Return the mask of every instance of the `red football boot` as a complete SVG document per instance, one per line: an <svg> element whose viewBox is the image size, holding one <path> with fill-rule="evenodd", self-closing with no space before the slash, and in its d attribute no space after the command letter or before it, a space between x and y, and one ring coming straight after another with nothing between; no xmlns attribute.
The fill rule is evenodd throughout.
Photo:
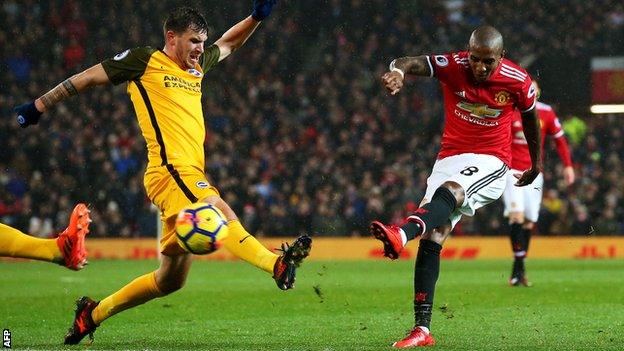
<svg viewBox="0 0 624 351"><path fill-rule="evenodd" d="M411 348L425 346L430 346L435 345L435 341L431 334L427 332L419 327L415 327L410 333L410 334L403 339L392 344L393 348Z"/></svg>
<svg viewBox="0 0 624 351"><path fill-rule="evenodd" d="M386 225L378 221L373 221L369 227L369 232L377 239L381 241L384 245L384 256L388 257L393 260L399 258L399 255L403 248L404 247L400 232L399 231L400 227L393 225Z"/></svg>
<svg viewBox="0 0 624 351"><path fill-rule="evenodd" d="M64 259L59 263L70 269L75 270L81 270L87 263L87 252L85 246L85 237L89 232L89 225L91 221L88 208L85 204L81 203L76 205L71 214L68 226L63 232L61 232L56 240L58 246Z"/></svg>

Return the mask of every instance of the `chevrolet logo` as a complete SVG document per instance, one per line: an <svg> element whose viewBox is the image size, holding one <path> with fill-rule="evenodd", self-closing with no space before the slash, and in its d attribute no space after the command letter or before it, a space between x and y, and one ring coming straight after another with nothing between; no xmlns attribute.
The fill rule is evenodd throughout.
<svg viewBox="0 0 624 351"><path fill-rule="evenodd" d="M488 106L484 104L474 104L468 103L464 101L459 101L456 106L461 109L465 111L470 113L470 116L481 118L497 118L501 114L502 110L498 109L493 109Z"/></svg>

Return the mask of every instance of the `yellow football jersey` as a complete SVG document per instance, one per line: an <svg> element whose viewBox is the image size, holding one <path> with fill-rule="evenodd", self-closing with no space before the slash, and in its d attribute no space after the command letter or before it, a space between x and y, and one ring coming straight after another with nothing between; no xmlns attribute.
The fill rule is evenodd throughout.
<svg viewBox="0 0 624 351"><path fill-rule="evenodd" d="M218 62L219 50L216 45L211 45L200 58L199 64L195 68L183 70L162 51L149 47L141 47L124 51L113 58L105 60L102 64L111 82L116 85L128 81L127 91L134 106L140 128L147 144L148 154L148 167L165 166L169 168L192 166L204 172L204 152L205 126L201 102L201 84L205 73Z"/></svg>

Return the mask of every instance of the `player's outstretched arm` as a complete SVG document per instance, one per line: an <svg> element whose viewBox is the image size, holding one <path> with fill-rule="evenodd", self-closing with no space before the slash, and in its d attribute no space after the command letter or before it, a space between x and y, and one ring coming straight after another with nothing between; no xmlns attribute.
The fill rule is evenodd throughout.
<svg viewBox="0 0 624 351"><path fill-rule="evenodd" d="M14 110L17 114L17 118L19 125L23 128L37 124L41 115L46 111L50 109L58 103L91 87L97 85L102 85L110 82L108 77L101 64L97 64L80 73L77 74L67 79L34 101L16 107Z"/></svg>
<svg viewBox="0 0 624 351"><path fill-rule="evenodd" d="M515 175L518 180L515 185L518 186L525 186L531 184L538 175L542 171L540 139L540 132L539 119L537 113L537 109L535 108L521 114L522 119L523 131L526 138L532 163L532 167L521 174L522 175Z"/></svg>
<svg viewBox="0 0 624 351"><path fill-rule="evenodd" d="M236 24L223 34L214 44L218 46L220 52L219 61L224 59L237 49L242 46L253 33L260 23L263 20L268 17L277 1L278 0L254 0L252 13L248 17Z"/></svg>
<svg viewBox="0 0 624 351"><path fill-rule="evenodd" d="M389 69L382 77L382 83L391 95L397 94L402 89L405 74L410 74L420 76L431 76L431 72L426 56L420 56L416 57L405 57L396 59L391 62Z"/></svg>

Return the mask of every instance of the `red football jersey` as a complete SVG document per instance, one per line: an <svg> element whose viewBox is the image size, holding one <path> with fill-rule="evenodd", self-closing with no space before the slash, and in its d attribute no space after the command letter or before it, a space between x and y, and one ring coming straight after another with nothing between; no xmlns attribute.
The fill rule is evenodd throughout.
<svg viewBox="0 0 624 351"><path fill-rule="evenodd" d="M531 162L527 142L523 132L522 121L520 111L515 111L512 122L512 161L511 168L518 170L525 170L531 168ZM556 138L560 138L564 136L564 132L558 119L552 107L541 102L537 102L536 106L538 114L541 131L541 138L542 158L544 153L545 136L548 135Z"/></svg>
<svg viewBox="0 0 624 351"><path fill-rule="evenodd" d="M507 164L511 166L511 120L515 110L529 111L534 107L536 100L531 78L525 70L509 60L503 58L488 80L480 83L474 80L468 61L468 51L428 56L427 58L433 75L440 81L444 96L445 112L445 125L438 159L459 154L468 153L489 154L497 157Z"/></svg>

